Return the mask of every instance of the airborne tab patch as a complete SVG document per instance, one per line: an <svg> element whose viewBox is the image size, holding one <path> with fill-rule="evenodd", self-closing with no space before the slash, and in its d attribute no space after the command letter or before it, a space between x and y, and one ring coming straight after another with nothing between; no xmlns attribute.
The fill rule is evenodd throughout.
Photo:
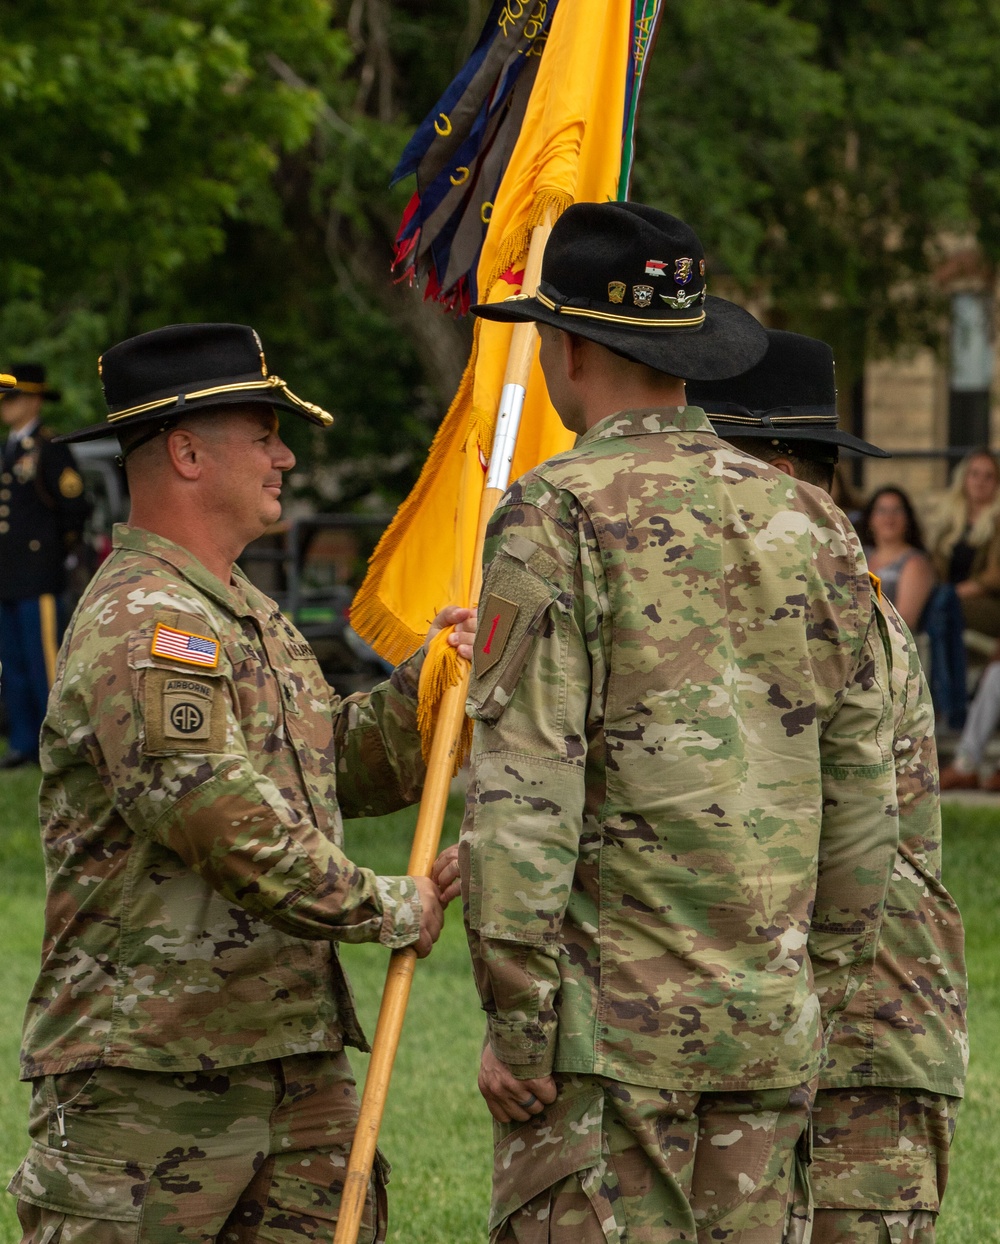
<svg viewBox="0 0 1000 1244"><path fill-rule="evenodd" d="M219 642L213 638L179 630L157 622L151 648L151 655L165 659L202 667L212 669L218 665L219 655Z"/></svg>
<svg viewBox="0 0 1000 1244"><path fill-rule="evenodd" d="M498 663L501 658L518 613L519 605L491 592L479 607L479 621L474 647L473 661L474 673L477 678L481 677Z"/></svg>
<svg viewBox="0 0 1000 1244"><path fill-rule="evenodd" d="M213 688L207 684L184 678L170 678L163 686L163 733L165 739L190 740L201 740L211 736Z"/></svg>
<svg viewBox="0 0 1000 1244"><path fill-rule="evenodd" d="M219 677L201 679L163 668L148 668L143 671L143 704L144 750L147 755L169 755L181 753L217 753L225 750L227 726L224 685Z"/></svg>

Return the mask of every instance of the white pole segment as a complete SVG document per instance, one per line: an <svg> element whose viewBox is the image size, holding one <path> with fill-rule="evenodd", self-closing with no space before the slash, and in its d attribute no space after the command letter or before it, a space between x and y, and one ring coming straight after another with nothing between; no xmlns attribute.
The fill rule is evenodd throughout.
<svg viewBox="0 0 1000 1244"><path fill-rule="evenodd" d="M507 383L503 387L486 483L486 488L505 492L509 484L512 464L526 392L525 386L515 383Z"/></svg>

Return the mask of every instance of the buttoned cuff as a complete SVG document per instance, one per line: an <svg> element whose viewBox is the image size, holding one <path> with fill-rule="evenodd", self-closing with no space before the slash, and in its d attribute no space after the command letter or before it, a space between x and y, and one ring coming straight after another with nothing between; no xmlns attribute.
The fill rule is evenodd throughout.
<svg viewBox="0 0 1000 1244"><path fill-rule="evenodd" d="M510 1070L517 1077L523 1079L539 1078L551 1074L554 1062L556 1023L543 1024L535 1020L527 1020L489 1014L487 1028L490 1045L494 1053Z"/></svg>
<svg viewBox="0 0 1000 1244"><path fill-rule="evenodd" d="M419 938L422 912L422 904L415 881L411 876L376 876L375 881L382 907L383 915L378 941L391 949L400 949L413 943Z"/></svg>

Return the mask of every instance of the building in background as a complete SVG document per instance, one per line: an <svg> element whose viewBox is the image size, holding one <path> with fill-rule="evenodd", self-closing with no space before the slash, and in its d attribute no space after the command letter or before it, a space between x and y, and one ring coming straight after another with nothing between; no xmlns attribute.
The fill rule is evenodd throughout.
<svg viewBox="0 0 1000 1244"><path fill-rule="evenodd" d="M950 323L945 338L948 346L940 353L924 348L897 357L873 360L866 365L861 393L841 395L846 423L862 426L864 437L892 450L927 453L927 457L896 456L890 460L864 460L859 482L866 493L889 481L905 487L919 506L923 498L944 488L960 449L985 446L1000 448L1000 404L994 380L997 371L996 278L974 248L957 249L936 275L949 296ZM943 451L954 451L950 459Z"/></svg>

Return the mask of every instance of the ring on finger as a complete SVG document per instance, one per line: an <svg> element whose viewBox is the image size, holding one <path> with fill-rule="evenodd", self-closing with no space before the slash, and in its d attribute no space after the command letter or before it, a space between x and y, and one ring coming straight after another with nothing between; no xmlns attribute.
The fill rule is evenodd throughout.
<svg viewBox="0 0 1000 1244"><path fill-rule="evenodd" d="M532 1093L526 1101L516 1103L520 1109L530 1109L538 1100L536 1096Z"/></svg>

